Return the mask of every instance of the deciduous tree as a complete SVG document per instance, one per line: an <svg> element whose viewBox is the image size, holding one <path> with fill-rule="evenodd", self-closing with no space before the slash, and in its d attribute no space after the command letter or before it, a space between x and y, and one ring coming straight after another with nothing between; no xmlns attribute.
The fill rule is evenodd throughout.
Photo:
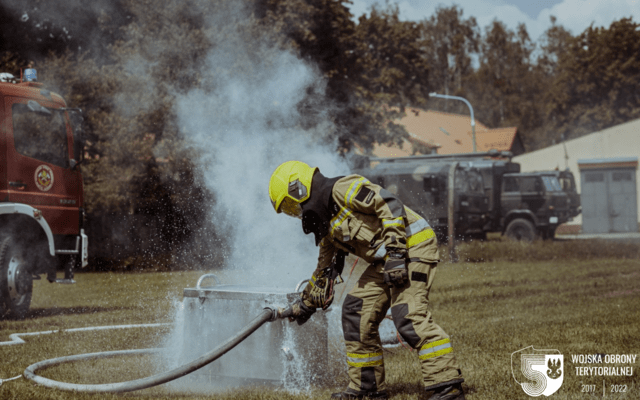
<svg viewBox="0 0 640 400"><path fill-rule="evenodd" d="M510 30L502 23L496 20L486 28L481 47L480 66L469 83L471 102L476 105L478 118L491 127L516 126L524 139L526 148L535 140L531 135L542 123L541 101L544 88L540 79L543 71L532 61L532 54L536 46L531 41L524 25L520 24L515 32Z"/></svg>
<svg viewBox="0 0 640 400"><path fill-rule="evenodd" d="M425 54L426 61L430 67L429 83L431 88L441 93L450 94L463 90L463 81L473 73L472 58L479 52L480 38L480 32L474 17L463 19L463 10L456 5L447 8L438 6L435 14L422 22L422 36L421 40Z"/></svg>
<svg viewBox="0 0 640 400"><path fill-rule="evenodd" d="M559 57L556 77L547 95L547 118L549 122L549 128L554 130L556 140L572 138L596 131L640 117L640 25L627 18L611 23L610 28L599 28L591 27L570 41L566 49Z"/></svg>

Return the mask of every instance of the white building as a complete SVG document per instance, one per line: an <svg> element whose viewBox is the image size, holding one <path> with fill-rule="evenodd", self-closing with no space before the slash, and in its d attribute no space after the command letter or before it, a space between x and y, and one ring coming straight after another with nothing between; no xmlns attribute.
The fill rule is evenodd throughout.
<svg viewBox="0 0 640 400"><path fill-rule="evenodd" d="M514 157L513 161L520 163L522 172L526 172L556 169L562 170L569 168L575 175L578 192L582 194L581 173L577 161L582 160L584 170L584 160L601 159L640 159L640 118L633 121L616 126L540 150L524 154ZM569 224L582 225L582 214ZM640 187L640 174L635 173L636 187ZM636 196L637 210L640 210L640 197Z"/></svg>

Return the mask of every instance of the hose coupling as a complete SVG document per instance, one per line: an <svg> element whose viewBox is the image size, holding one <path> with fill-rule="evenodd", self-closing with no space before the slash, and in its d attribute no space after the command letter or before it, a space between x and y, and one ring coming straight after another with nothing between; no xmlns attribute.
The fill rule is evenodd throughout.
<svg viewBox="0 0 640 400"><path fill-rule="evenodd" d="M293 313L291 306L287 306L286 308L276 307L265 307L265 310L267 310L271 311L271 316L269 320L270 321L275 321L278 319L283 319L291 317Z"/></svg>
<svg viewBox="0 0 640 400"><path fill-rule="evenodd" d="M278 308L272 307L265 307L264 310L269 310L271 314L269 320L270 321L274 321L278 319Z"/></svg>

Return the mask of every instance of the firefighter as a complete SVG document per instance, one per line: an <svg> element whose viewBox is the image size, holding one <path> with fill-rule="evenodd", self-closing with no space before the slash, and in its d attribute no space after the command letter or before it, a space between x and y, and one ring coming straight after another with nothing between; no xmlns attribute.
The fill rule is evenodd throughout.
<svg viewBox="0 0 640 400"><path fill-rule="evenodd" d="M464 395L461 384L464 380L457 363L449 336L434 322L428 307L428 294L434 279L438 257L437 242L433 231L425 219L403 205L397 197L383 188L358 175L330 178L324 177L319 170L299 161L289 161L280 165L272 174L269 185L269 196L275 211L301 219L304 234L313 234L319 250L317 267L298 301L292 306L294 318L303 324L318 308L327 309L333 299L334 271L336 257L345 252L356 255L369 263L356 285L345 298L342 310L342 321L350 383L345 391L332 394L331 399L388 398L385 383L383 351L378 331L378 327L390 307L395 326L405 341L417 350L425 391L432 393L428 400L464 400Z"/></svg>

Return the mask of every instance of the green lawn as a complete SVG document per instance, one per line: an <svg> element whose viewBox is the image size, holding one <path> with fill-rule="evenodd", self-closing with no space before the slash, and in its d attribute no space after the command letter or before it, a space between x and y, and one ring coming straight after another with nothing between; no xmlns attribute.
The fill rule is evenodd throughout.
<svg viewBox="0 0 640 400"><path fill-rule="evenodd" d="M607 398L640 399L638 363L622 365L634 367L633 377L577 376L571 358L573 354L640 354L640 261L633 259L604 258L578 261L569 259L534 262L496 262L441 264L431 296L434 318L450 335L466 379L467 399L530 399L511 376L511 353L531 345L538 349L557 349L565 356L564 383L551 399L580 399L602 397L604 380ZM80 273L76 275L77 284L71 286L53 285L44 280L35 281L31 315L23 321L0 320L0 341L6 341L11 333L78 328L86 326L171 322L175 304L181 301L183 288L194 285L201 272L161 273ZM63 332L26 339L26 345L0 346L0 378L4 379L21 374L25 367L37 361L67 355L110 350L155 347L161 343L169 328L141 328L118 331ZM211 395L175 393L161 387L120 395L95 395L63 392L37 386L24 378L4 383L0 388L0 399L67 399L148 398L295 399L328 398L331 392L344 387L345 375L338 375L333 387L315 388L308 393L292 394L272 389L250 388ZM41 375L58 380L83 383L114 382L145 376L155 369L153 356L93 360L42 370ZM419 370L415 354L402 347L386 351L387 381L393 399L421 399ZM611 385L626 385L626 394L611 394ZM585 385L596 385L595 394L584 393Z"/></svg>

